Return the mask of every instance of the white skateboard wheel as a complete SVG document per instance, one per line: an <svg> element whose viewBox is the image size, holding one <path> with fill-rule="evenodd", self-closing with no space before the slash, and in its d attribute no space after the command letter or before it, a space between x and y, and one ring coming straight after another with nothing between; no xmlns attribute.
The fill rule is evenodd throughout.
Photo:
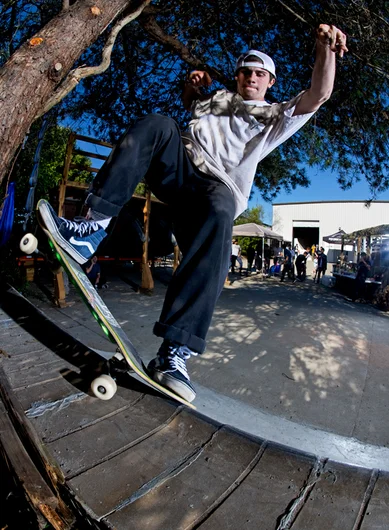
<svg viewBox="0 0 389 530"><path fill-rule="evenodd" d="M98 398L102 400L108 400L112 398L115 394L117 390L117 385L114 379L110 375L103 374L92 381L91 386L91 390L94 395Z"/></svg>
<svg viewBox="0 0 389 530"><path fill-rule="evenodd" d="M29 233L24 235L20 242L20 250L24 253L28 255L32 254L36 251L38 244L38 240L33 234Z"/></svg>

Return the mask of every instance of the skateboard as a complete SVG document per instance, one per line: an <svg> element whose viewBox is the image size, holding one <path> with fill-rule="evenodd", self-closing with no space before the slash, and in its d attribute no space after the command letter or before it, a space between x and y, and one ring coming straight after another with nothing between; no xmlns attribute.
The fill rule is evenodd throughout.
<svg viewBox="0 0 389 530"><path fill-rule="evenodd" d="M156 390L160 393L193 409L196 407L169 389L164 387L150 377L140 355L89 280L79 264L62 249L55 241L45 227L42 220L40 219L41 228L47 237L52 254L55 259L62 267L68 275L70 280L79 292L83 300L100 326L106 337L117 346L117 353L111 353L93 349L108 362L108 366L114 370L115 366L118 362L125 366L125 371L131 376ZM102 374L91 382L91 392L100 399L105 400L111 399L116 394L117 386L115 378L108 374ZM22 252L29 255L38 252L38 239L32 234L25 234L20 243L20 248ZM37 209L39 213L39 202Z"/></svg>

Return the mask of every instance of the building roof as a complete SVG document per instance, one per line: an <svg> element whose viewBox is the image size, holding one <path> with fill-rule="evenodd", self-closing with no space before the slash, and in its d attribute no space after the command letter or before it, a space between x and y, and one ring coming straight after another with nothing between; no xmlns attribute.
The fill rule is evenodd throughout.
<svg viewBox="0 0 389 530"><path fill-rule="evenodd" d="M332 204L341 203L351 203L374 204L378 204L380 203L389 204L389 201L383 200L368 201L366 200L335 200L333 201L308 201L294 202L290 202L272 203L273 206L287 205L310 204L327 204L334 203Z"/></svg>

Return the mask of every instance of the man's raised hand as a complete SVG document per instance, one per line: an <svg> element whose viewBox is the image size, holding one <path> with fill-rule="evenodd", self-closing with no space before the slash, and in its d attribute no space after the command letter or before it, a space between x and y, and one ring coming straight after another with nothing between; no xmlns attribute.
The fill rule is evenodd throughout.
<svg viewBox="0 0 389 530"><path fill-rule="evenodd" d="M347 39L346 35L342 31L336 27L332 25L320 24L316 32L316 36L319 41L326 46L327 44L334 53L339 53L339 57L343 57L344 53L348 51L348 49L346 45Z"/></svg>
<svg viewBox="0 0 389 530"><path fill-rule="evenodd" d="M212 80L210 76L207 72L203 71L195 70L196 71L192 71L188 77L188 81L191 85L195 87L199 87L203 86L204 87L209 86L212 84Z"/></svg>

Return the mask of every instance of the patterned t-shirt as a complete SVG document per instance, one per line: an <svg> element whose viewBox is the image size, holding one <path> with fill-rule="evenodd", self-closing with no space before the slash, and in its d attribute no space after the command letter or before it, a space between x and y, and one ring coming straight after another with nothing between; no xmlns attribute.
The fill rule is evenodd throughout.
<svg viewBox="0 0 389 530"><path fill-rule="evenodd" d="M246 209L258 163L273 150L300 129L314 113L293 116L294 109L304 92L287 102L271 104L265 101L246 101L238 94L221 89L203 101L195 100L192 105L192 119L189 124L188 131L182 134L184 144L193 163L203 172L215 176L224 182L231 190L235 199L235 218Z"/></svg>

